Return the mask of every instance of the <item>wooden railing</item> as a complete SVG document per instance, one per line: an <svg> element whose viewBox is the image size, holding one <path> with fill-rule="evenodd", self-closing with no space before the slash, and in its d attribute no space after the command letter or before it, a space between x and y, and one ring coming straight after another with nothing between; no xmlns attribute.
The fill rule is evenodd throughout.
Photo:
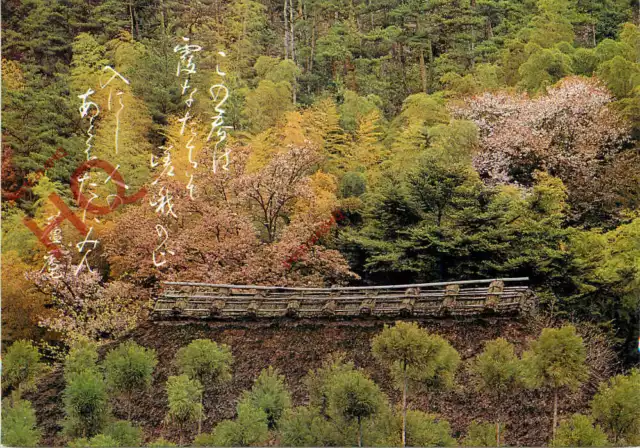
<svg viewBox="0 0 640 448"><path fill-rule="evenodd" d="M164 282L165 288L155 302L150 318L157 320L183 318L235 320L253 318L317 318L370 316L383 317L436 317L482 315L518 316L533 313L536 307L536 297L526 284L529 278L508 278L500 279L460 281L436 283L359 287L307 288L212 284L183 282Z"/></svg>

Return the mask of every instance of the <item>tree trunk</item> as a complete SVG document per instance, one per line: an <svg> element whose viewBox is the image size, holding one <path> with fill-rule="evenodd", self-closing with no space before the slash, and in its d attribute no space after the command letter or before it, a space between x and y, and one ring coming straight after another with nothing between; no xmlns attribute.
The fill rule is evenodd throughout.
<svg viewBox="0 0 640 448"><path fill-rule="evenodd" d="M371 29L375 28L374 27L374 19L373 10L371 9L370 13L370 17ZM371 0L369 0L368 3L369 8L371 8Z"/></svg>
<svg viewBox="0 0 640 448"><path fill-rule="evenodd" d="M284 15L284 60L288 59L289 36L288 34L289 32L288 18L287 9L288 0L284 0L283 17Z"/></svg>
<svg viewBox="0 0 640 448"><path fill-rule="evenodd" d="M558 393L557 389L554 389L554 397L553 412L553 416L552 437L552 441L555 440L557 421L557 417L558 397Z"/></svg>
<svg viewBox="0 0 640 448"><path fill-rule="evenodd" d="M137 38L139 41L140 37L140 27L139 23L140 21L135 9L133 9L133 13L135 22L135 26Z"/></svg>
<svg viewBox="0 0 640 448"><path fill-rule="evenodd" d="M359 434L358 441L358 446L361 447L362 447L362 426L361 417L358 417Z"/></svg>
<svg viewBox="0 0 640 448"><path fill-rule="evenodd" d="M403 377L403 381L402 414L402 442L401 446L404 448L406 445L406 425L407 403L407 383L406 362L403 369L404 370Z"/></svg>
<svg viewBox="0 0 640 448"><path fill-rule="evenodd" d="M408 92L407 84L406 69L406 64L404 52L404 45L400 43L399 48L399 53L401 65L402 70L401 70L403 86L403 91L406 95Z"/></svg>
<svg viewBox="0 0 640 448"><path fill-rule="evenodd" d="M201 393L200 401L201 403L202 411L199 415L198 420L198 435L202 434L201 433L202 426L202 422L204 410L203 397L203 393Z"/></svg>
<svg viewBox="0 0 640 448"><path fill-rule="evenodd" d="M311 33L312 33L311 38L311 44L310 59L309 72L312 72L313 68L313 64L315 55L316 35L316 13L314 9L313 16L312 28Z"/></svg>
<svg viewBox="0 0 640 448"><path fill-rule="evenodd" d="M162 34L164 36L166 36L166 24L165 26L166 18L166 10L164 2L164 0L160 0L160 15Z"/></svg>
<svg viewBox="0 0 640 448"><path fill-rule="evenodd" d="M499 388L496 395L497 402L496 403L496 413L497 417L496 428L496 446L499 447L500 445L500 422L502 421L503 413L503 409L502 402L503 404L502 395Z"/></svg>
<svg viewBox="0 0 640 448"><path fill-rule="evenodd" d="M432 41L428 40L428 49L429 75L429 80L433 80L433 50Z"/></svg>
<svg viewBox="0 0 640 448"><path fill-rule="evenodd" d="M427 94L427 78L425 62L424 55L424 50L422 47L420 50L420 73L422 84L422 89L423 93Z"/></svg>
<svg viewBox="0 0 640 448"><path fill-rule="evenodd" d="M291 58L295 63L295 56L294 33L294 8L293 1L295 0L289 0L289 15L290 37L290 52Z"/></svg>
<svg viewBox="0 0 640 448"><path fill-rule="evenodd" d="M293 0L290 0L289 11L290 38L291 47L290 52L292 61L295 63L295 51L294 28L294 7ZM297 98L296 79L294 78L292 86L292 101L294 106L295 106Z"/></svg>
<svg viewBox="0 0 640 448"><path fill-rule="evenodd" d="M294 82L292 86L292 102L294 106L296 105L297 97L296 81L294 78Z"/></svg>
<svg viewBox="0 0 640 448"><path fill-rule="evenodd" d="M133 9L132 0L129 1L129 5L130 21L131 31L132 39L135 33L134 30L134 20Z"/></svg>

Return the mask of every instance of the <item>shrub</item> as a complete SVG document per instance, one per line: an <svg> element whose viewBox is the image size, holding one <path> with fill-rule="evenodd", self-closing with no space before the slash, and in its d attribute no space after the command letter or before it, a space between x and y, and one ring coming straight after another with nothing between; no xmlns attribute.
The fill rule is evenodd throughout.
<svg viewBox="0 0 640 448"><path fill-rule="evenodd" d="M16 398L5 398L2 403L2 422L1 441L3 446L18 446L29 447L36 446L40 439L41 433L36 427L36 416L30 402Z"/></svg>
<svg viewBox="0 0 640 448"><path fill-rule="evenodd" d="M457 446L456 440L451 435L451 428L449 422L432 415L416 410L409 410L407 413L407 433L406 446Z"/></svg>
<svg viewBox="0 0 640 448"><path fill-rule="evenodd" d="M374 338L372 344L373 354L377 359L388 367L395 381L395 386L402 391L402 440L406 441L406 432L407 392L410 381L435 386L450 387L453 383L453 379L460 361L457 351L441 336L431 334L414 323L400 322L392 327L385 325L383 331Z"/></svg>
<svg viewBox="0 0 640 448"><path fill-rule="evenodd" d="M178 425L180 429L180 438L179 445L182 445L183 430L187 424L199 421L203 414L203 407L201 402L202 386L199 381L189 379L188 375L181 375L168 377L166 387L168 398L168 404L167 421L172 422Z"/></svg>
<svg viewBox="0 0 640 448"><path fill-rule="evenodd" d="M104 431L104 434L117 441L119 446L126 447L139 447L142 443L143 437L143 433L141 429L135 426L130 421L121 420L110 424Z"/></svg>
<svg viewBox="0 0 640 448"><path fill-rule="evenodd" d="M464 439L463 444L465 446L480 447L496 446L497 436L496 425L489 423L473 421L472 422L469 427L467 435ZM500 432L500 444L504 443L505 432L501 425Z"/></svg>
<svg viewBox="0 0 640 448"><path fill-rule="evenodd" d="M514 346L502 337L485 344L483 352L476 357L471 366L471 370L477 380L478 390L491 397L495 409L496 421L494 429L490 431L482 424L472 424L469 431L486 431L486 434L493 433L494 442L486 446L500 445L501 435L501 422L503 418L503 407L506 396L520 386L522 381L521 364L515 353ZM473 440L484 440L483 437L474 437Z"/></svg>
<svg viewBox="0 0 640 448"><path fill-rule="evenodd" d="M273 429L285 410L291 406L291 398L289 393L286 388L284 376L278 374L277 370L270 367L267 369L263 369L253 385L251 390L244 393L243 401L245 401L254 407L262 409L266 414L269 428Z"/></svg>
<svg viewBox="0 0 640 448"><path fill-rule="evenodd" d="M73 441L69 443L69 447L74 448L82 448L86 447L93 448L107 448L123 446L118 444L117 440L116 440L109 436L103 434L99 434L90 439L84 438L80 438Z"/></svg>
<svg viewBox="0 0 640 448"><path fill-rule="evenodd" d="M577 335L575 327L568 324L559 329L545 328L539 338L531 344L531 350L524 353L522 362L526 385L532 388L546 388L551 390L553 394L553 408L552 441L555 437L558 415L557 408L559 391L563 388L577 389L588 376L588 369L586 363L586 350L581 337Z"/></svg>
<svg viewBox="0 0 640 448"><path fill-rule="evenodd" d="M601 385L591 404L592 412L595 419L603 425L605 430L611 435L614 443L624 443L632 445L640 445L640 370L634 369L627 375L619 375L614 377L607 383Z"/></svg>
<svg viewBox="0 0 640 448"><path fill-rule="evenodd" d="M147 388L151 384L153 371L157 363L156 355L154 350L142 347L132 341L127 341L111 351L107 354L103 363L105 371L105 377L108 388L112 391L123 396L127 403L128 418L131 417L133 396L136 392L140 392Z"/></svg>
<svg viewBox="0 0 640 448"><path fill-rule="evenodd" d="M361 196L365 193L366 189L366 182L365 178L361 173L355 172L347 172L340 181L339 189L340 191L341 197L345 198L350 197L357 197Z"/></svg>
<svg viewBox="0 0 640 448"><path fill-rule="evenodd" d="M35 388L37 379L46 369L46 365L40 362L41 356L37 348L29 341L19 340L9 347L4 357L2 377L2 389L11 387L19 393L30 390Z"/></svg>
<svg viewBox="0 0 640 448"><path fill-rule="evenodd" d="M358 428L358 445L362 447L362 424L364 419L368 419L374 416L382 407L384 403L383 395L376 384L360 371L353 371L339 374L335 376L329 390L328 397L329 408L332 415L339 418L343 419L347 422L357 422Z"/></svg>
<svg viewBox="0 0 640 448"><path fill-rule="evenodd" d="M219 383L231 380L231 368L233 361L233 357L230 347L224 344L219 345L215 342L207 339L199 339L193 341L187 346L179 349L174 362L178 368L179 372L199 381L204 385L211 383Z"/></svg>
<svg viewBox="0 0 640 448"><path fill-rule="evenodd" d="M148 444L148 447L155 447L159 448L166 447L173 447L177 446L176 444L167 440L163 438L159 438L154 441Z"/></svg>
<svg viewBox="0 0 640 448"><path fill-rule="evenodd" d="M175 358L174 363L178 368L180 373L186 375L191 379L199 381L203 386L207 384L219 384L231 380L231 366L233 362L233 357L229 346L222 344L218 345L216 342L206 339L199 339L191 342L189 345L178 350ZM198 421L198 434L201 430L201 417ZM200 399L203 400L203 394Z"/></svg>
<svg viewBox="0 0 640 448"><path fill-rule="evenodd" d="M556 437L552 442L552 446L559 447L571 446L572 447L600 447L609 445L606 435L600 426L594 426L592 419L586 415L574 414L571 418L565 421L561 422L557 430Z"/></svg>
<svg viewBox="0 0 640 448"><path fill-rule="evenodd" d="M216 446L215 434L211 433L203 433L196 435L192 444L193 446L202 447Z"/></svg>
<svg viewBox="0 0 640 448"><path fill-rule="evenodd" d="M108 400L105 383L102 376L91 369L74 375L67 384L63 394L63 401L66 417L63 423L65 433L70 436L90 437L101 432L109 416Z"/></svg>
<svg viewBox="0 0 640 448"><path fill-rule="evenodd" d="M289 409L285 411L279 423L280 443L284 446L326 446L327 435L331 430L329 424L320 414L319 410L315 408L305 407L298 407L294 409Z"/></svg>
<svg viewBox="0 0 640 448"><path fill-rule="evenodd" d="M355 368L352 362L345 362L345 353L332 353L324 360L322 366L315 370L311 370L305 378L304 382L309 392L309 404L313 407L317 407L322 415L326 415L327 410L326 408L330 386L335 376L341 373L354 371Z"/></svg>
<svg viewBox="0 0 640 448"><path fill-rule="evenodd" d="M214 446L248 446L264 444L269 437L269 432L267 422L267 414L261 409L257 408L246 402L241 402L238 406L237 411L238 415L236 420L226 420L219 423L215 428L210 438L204 438L200 440L210 442Z"/></svg>
<svg viewBox="0 0 640 448"><path fill-rule="evenodd" d="M77 374L87 370L92 370L97 371L97 363L98 359L97 346L95 343L85 340L79 340L73 344L69 352L65 358L64 365L64 377L66 382L69 382L72 377Z"/></svg>

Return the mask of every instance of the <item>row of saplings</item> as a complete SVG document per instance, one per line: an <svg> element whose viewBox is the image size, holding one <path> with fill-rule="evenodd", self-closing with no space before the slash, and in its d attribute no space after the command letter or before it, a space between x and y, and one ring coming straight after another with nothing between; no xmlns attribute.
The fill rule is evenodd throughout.
<svg viewBox="0 0 640 448"><path fill-rule="evenodd" d="M395 413L383 392L365 373L339 355L331 355L320 368L309 373L305 380L309 395L308 406L293 407L283 376L270 367L262 371L251 389L244 392L237 406L237 418L220 422L211 433L202 433L204 384L219 384L231 380L233 357L229 347L209 340L195 340L177 352L174 362L178 375L169 377L166 383L168 403L165 423L176 426L180 434L178 444L183 445L183 436L197 427L198 433L192 444L198 446L250 446L278 443L285 446L453 446L459 444L451 435L449 423L435 415L408 409L407 397L416 390L451 387L460 362L459 354L444 338L429 333L414 323L398 322L395 326L386 328L372 342L373 355L389 369L395 384L402 393L402 400ZM634 370L603 383L591 403L591 415L574 415L557 425L557 404L559 395L578 388L588 377L585 346L573 326L565 326L558 329L544 329L541 335L520 358L516 356L513 345L501 338L486 343L484 350L469 365L478 389L490 397L495 406L496 422L473 422L461 442L469 446L499 446L504 440L501 405L518 387L543 388L553 397L553 422L550 443L556 446L595 446L640 444L640 371ZM139 446L143 440L143 430L126 420L114 420L110 411L109 395L123 402L130 420L136 396L150 387L157 360L154 352L129 341L108 352L100 365L95 345L82 341L72 347L64 362L65 389L63 396L65 418L61 424L69 446ZM28 342L18 341L6 352L3 386L9 387L11 393L2 405L2 443L9 446L35 446L40 438L33 409L28 401L21 399L22 392L33 387L45 368L36 349ZM165 439L159 439L146 446L176 446Z"/></svg>

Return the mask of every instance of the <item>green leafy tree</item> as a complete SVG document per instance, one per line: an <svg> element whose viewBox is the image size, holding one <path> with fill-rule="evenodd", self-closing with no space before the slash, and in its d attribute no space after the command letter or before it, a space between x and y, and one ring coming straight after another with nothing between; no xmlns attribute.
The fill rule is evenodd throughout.
<svg viewBox="0 0 640 448"><path fill-rule="evenodd" d="M379 99L376 97L368 98L360 96L355 92L347 90L344 94L342 103L339 108L340 116L340 121L341 127L347 131L356 132L358 125L363 118L368 115L377 110L376 105Z"/></svg>
<svg viewBox="0 0 640 448"><path fill-rule="evenodd" d="M274 126L283 119L286 112L293 110L293 106L291 98L292 92L291 86L287 81L274 82L270 80L262 80L255 89L249 92L246 96L244 114L250 130L255 133L258 133Z"/></svg>
<svg viewBox="0 0 640 448"><path fill-rule="evenodd" d="M179 59L179 55L173 51L175 45L168 36L163 36L153 42L153 45L145 45L143 53L136 59L130 72L129 79L136 96L142 98L147 106L155 124L154 128L155 134L163 131L162 126L167 125L169 116L173 114L177 115L182 112L181 89L176 82L175 72Z"/></svg>
<svg viewBox="0 0 640 448"><path fill-rule="evenodd" d="M521 80L519 84L520 87L531 92L550 86L562 78L572 73L571 64L572 61L570 56L557 49L544 49L539 47L535 47L529 50L531 54L525 63L521 65L519 69Z"/></svg>
<svg viewBox="0 0 640 448"><path fill-rule="evenodd" d="M41 362L41 355L37 349L30 341L20 340L14 343L8 348L3 360L3 389L7 388L11 388L17 392L18 397L25 391L31 390L36 387L38 378L46 369L46 365Z"/></svg>
<svg viewBox="0 0 640 448"><path fill-rule="evenodd" d="M86 370L72 376L63 392L63 403L66 416L63 425L65 434L69 436L91 437L101 432L110 416L106 384L102 375L92 370Z"/></svg>
<svg viewBox="0 0 640 448"><path fill-rule="evenodd" d="M640 400L640 370L634 369L627 375L618 375L612 378L606 383L601 384L591 403L592 413L595 419L602 424L604 428L610 435L614 444L622 444L637 445L640 441L640 408L638 404Z"/></svg>
<svg viewBox="0 0 640 448"><path fill-rule="evenodd" d="M245 75L249 73L251 67L261 55L265 53L265 38L264 31L269 25L267 21L267 6L254 0L240 0L230 5L229 11L223 31L226 39L231 50L229 63L233 72Z"/></svg>
<svg viewBox="0 0 640 448"><path fill-rule="evenodd" d="M626 59L620 56L615 56L614 58L599 65L596 74L603 80L614 95L619 99L631 97L634 91L640 84L640 64Z"/></svg>
<svg viewBox="0 0 640 448"><path fill-rule="evenodd" d="M582 273L579 279L580 292L572 302L572 309L587 313L588 317L616 322L618 337L625 340L625 352L629 355L637 351L637 324L636 311L640 306L640 271L633 267L640 258L640 219L636 218L629 223L620 225L616 228L606 232L598 229L580 232L573 232L569 241L575 264Z"/></svg>
<svg viewBox="0 0 640 448"><path fill-rule="evenodd" d="M23 400L13 397L8 397L2 400L2 424L1 441L4 446L34 447L38 445L41 436L41 432L36 426L37 422L35 413L29 401Z"/></svg>
<svg viewBox="0 0 640 448"><path fill-rule="evenodd" d="M225 344L217 344L216 342L206 339L199 339L191 342L188 346L180 348L176 354L174 362L178 368L180 374L185 374L190 378L200 381L201 384L220 383L226 382L231 380L231 367L233 363L233 357L230 347Z"/></svg>
<svg viewBox="0 0 640 448"><path fill-rule="evenodd" d="M593 49L582 48L578 48L572 56L572 71L577 75L581 75L590 76L596 69L598 65L598 59Z"/></svg>
<svg viewBox="0 0 640 448"><path fill-rule="evenodd" d="M329 390L334 379L338 374L353 372L355 368L353 362L349 362L345 361L346 354L342 353L331 353L324 359L320 368L309 371L304 381L309 393L309 405L314 408L318 409L322 416L327 416L328 407Z"/></svg>
<svg viewBox="0 0 640 448"><path fill-rule="evenodd" d="M409 381L426 383L434 387L439 386L448 387L452 385L454 376L460 360L459 355L451 345L440 336L429 334L426 330L419 328L416 323L399 322L393 327L385 326L384 330L373 339L372 346L374 356L390 369L396 383L402 392L402 446L406 446L406 424L407 400Z"/></svg>
<svg viewBox="0 0 640 448"><path fill-rule="evenodd" d="M340 192L341 196L345 198L352 197L358 197L365 193L366 189L366 182L365 178L361 173L355 172L348 172L340 179Z"/></svg>
<svg viewBox="0 0 640 448"><path fill-rule="evenodd" d="M463 446L478 447L500 446L500 443L504 441L505 436L504 431L500 431L496 424L477 421L473 420L470 425L466 436L463 441Z"/></svg>
<svg viewBox="0 0 640 448"><path fill-rule="evenodd" d="M247 402L252 406L263 410L267 416L267 421L270 429L276 428L278 422L285 410L291 406L291 397L286 387L284 376L279 374L278 370L271 367L267 369L263 369L251 389L243 394L243 402Z"/></svg>
<svg viewBox="0 0 640 448"><path fill-rule="evenodd" d="M178 350L174 362L177 366L180 373L186 375L190 378L199 381L202 385L215 384L219 384L232 380L231 369L233 358L230 347L224 344L218 345L216 342L206 339L193 340L189 345ZM198 434L201 430L201 420L199 420L198 427Z"/></svg>
<svg viewBox="0 0 640 448"><path fill-rule="evenodd" d="M65 357L64 366L64 377L67 384L76 375L85 371L91 371L98 372L98 367L97 363L98 359L97 345L93 342L83 339L74 342L69 352Z"/></svg>
<svg viewBox="0 0 640 448"><path fill-rule="evenodd" d="M133 399L134 395L142 392L151 385L153 370L157 364L157 360L155 350L142 347L132 341L127 341L109 352L106 356L103 365L105 373L105 377L108 388L117 394L123 396L128 405L127 415L130 419L133 408Z"/></svg>
<svg viewBox="0 0 640 448"><path fill-rule="evenodd" d="M536 0L537 14L533 16L528 27L523 30L528 40L544 48L548 48L560 42L573 42L575 35L573 30L572 21L578 19L574 1L569 0Z"/></svg>
<svg viewBox="0 0 640 448"><path fill-rule="evenodd" d="M358 432L358 447L363 446L363 435L362 430L363 424L363 420L372 418L379 412L383 405L385 398L376 384L363 373L359 371L353 371L338 374L333 378L328 393L328 400L330 412L334 415L344 419L347 422L357 422Z"/></svg>
<svg viewBox="0 0 640 448"><path fill-rule="evenodd" d="M489 395L493 398L497 416L494 433L496 446L500 446L500 429L502 418L502 407L505 400L509 393L513 391L519 384L521 379L521 374L519 361L515 353L513 345L503 338L500 338L486 343L483 352L476 357L471 367L471 369L478 381L478 389L484 393Z"/></svg>
<svg viewBox="0 0 640 448"><path fill-rule="evenodd" d="M587 446L596 447L601 447L610 445L606 435L600 426L594 426L593 421L590 417L579 414L574 414L571 418L561 422L557 430L556 436L552 443L552 446L559 447L583 447Z"/></svg>
<svg viewBox="0 0 640 448"><path fill-rule="evenodd" d="M553 395L553 412L552 435L551 440L555 439L558 415L558 396L563 388L576 389L588 378L588 368L586 364L586 350L581 337L576 333L576 329L571 325L566 325L559 329L545 328L539 338L531 343L531 349L523 354L523 363L526 385L531 388L545 388L550 390Z"/></svg>
<svg viewBox="0 0 640 448"><path fill-rule="evenodd" d="M180 433L179 445L182 445L183 433L186 426L191 423L200 421L202 417L203 411L201 396L203 389L199 381L190 379L187 375L182 375L178 376L170 376L167 381L166 387L168 398L168 411L166 415L166 420L175 424L179 427Z"/></svg>
<svg viewBox="0 0 640 448"><path fill-rule="evenodd" d="M76 36L72 45L73 55L70 74L71 76L71 84L78 94L84 94L87 88L92 87L96 85L103 67L110 64L110 61L105 57L106 49L103 45L99 45L95 37L88 33L81 33Z"/></svg>

